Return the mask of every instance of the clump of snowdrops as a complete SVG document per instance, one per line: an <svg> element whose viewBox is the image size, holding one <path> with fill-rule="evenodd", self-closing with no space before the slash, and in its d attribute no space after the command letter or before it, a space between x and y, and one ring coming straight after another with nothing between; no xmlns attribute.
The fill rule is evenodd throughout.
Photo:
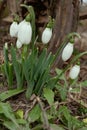
<svg viewBox="0 0 87 130"><path fill-rule="evenodd" d="M35 13L32 6L21 5L28 9L28 14L20 23L16 18L10 26L10 35L11 37L15 37L17 38L16 45L13 46L13 43L9 49L7 42L4 47L4 55L5 59L4 66L4 72L7 78L8 85L9 89L12 89L13 87L13 80L15 76L17 84L18 85L16 85L18 89L26 88L26 97L29 99L32 94L34 93L37 95L41 95L43 88L47 87L51 89L53 89L56 85L61 77L69 67L73 65L73 67L71 67L68 77L73 80L77 78L80 72L80 64L77 64L76 62L82 55L87 53L87 52L82 53L75 56L74 60L71 60L70 64L64 69L62 70L60 74L58 74L54 77L50 74L51 68L56 59L62 50L62 59L65 63L68 59L70 59L74 51L74 42L72 42L72 38L73 36L73 40L76 35L79 39L80 38L79 34L75 33L70 33L72 34L67 35L65 40L60 46L58 49L58 50L54 56L51 52L48 55L47 50L47 49L45 45L49 43L52 37L52 36L54 21L55 20L50 17L50 19L42 34L41 41L44 45L44 49L40 53L36 44L38 39L37 38L36 34L35 21ZM10 50L11 58L11 62L9 59L9 54L8 50ZM17 54L20 49L21 53ZM67 39L70 42L66 43Z"/></svg>

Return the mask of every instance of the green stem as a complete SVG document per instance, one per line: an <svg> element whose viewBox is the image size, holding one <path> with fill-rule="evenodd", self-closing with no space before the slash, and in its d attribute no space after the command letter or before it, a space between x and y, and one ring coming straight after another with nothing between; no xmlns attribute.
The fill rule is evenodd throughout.
<svg viewBox="0 0 87 130"><path fill-rule="evenodd" d="M68 34L65 38L65 39L58 49L54 57L54 59L52 63L53 64L56 59L60 53L61 53L63 49L66 45L66 42L72 38L72 35L74 37L75 36L79 38L81 38L79 34L75 32Z"/></svg>
<svg viewBox="0 0 87 130"><path fill-rule="evenodd" d="M64 73L65 73L66 70L73 64L81 57L86 54L87 54L87 51L84 52L79 54L69 63L71 64L68 64L66 68L60 73L61 74L56 77L56 81L54 82L58 83L57 82L62 75Z"/></svg>
<svg viewBox="0 0 87 130"><path fill-rule="evenodd" d="M25 59L26 59L27 55L28 55L29 45L26 45L24 44L22 52L22 58Z"/></svg>

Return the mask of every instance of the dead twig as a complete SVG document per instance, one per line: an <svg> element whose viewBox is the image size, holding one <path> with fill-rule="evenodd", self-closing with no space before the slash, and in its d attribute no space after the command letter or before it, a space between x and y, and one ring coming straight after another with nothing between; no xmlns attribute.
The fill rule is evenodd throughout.
<svg viewBox="0 0 87 130"><path fill-rule="evenodd" d="M82 101L83 100L78 100L75 98L70 94L69 95L69 96L72 100L86 108L87 108L87 104Z"/></svg>
<svg viewBox="0 0 87 130"><path fill-rule="evenodd" d="M50 126L49 122L48 121L48 120L45 109L44 109L41 101L39 97L36 97L36 99L39 104L42 111L43 117L44 123L43 121L44 125L44 129L49 130L53 130Z"/></svg>

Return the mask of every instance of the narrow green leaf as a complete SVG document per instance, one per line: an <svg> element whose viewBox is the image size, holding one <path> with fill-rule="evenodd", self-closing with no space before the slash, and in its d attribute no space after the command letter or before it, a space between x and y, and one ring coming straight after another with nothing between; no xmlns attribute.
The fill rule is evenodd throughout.
<svg viewBox="0 0 87 130"><path fill-rule="evenodd" d="M16 56L16 52L13 46L11 46L11 54L13 66L15 71L17 83L17 88L22 88L23 86L23 80L21 76L21 67L23 66L20 66L17 60Z"/></svg>
<svg viewBox="0 0 87 130"><path fill-rule="evenodd" d="M28 84L26 92L26 97L28 100L31 96L33 91L34 85L34 83L33 82L29 84Z"/></svg>
<svg viewBox="0 0 87 130"><path fill-rule="evenodd" d="M46 48L45 50L44 48L41 54L38 59L37 64L35 68L34 77L35 81L37 79L40 72L42 68L43 63L44 64L47 52Z"/></svg>

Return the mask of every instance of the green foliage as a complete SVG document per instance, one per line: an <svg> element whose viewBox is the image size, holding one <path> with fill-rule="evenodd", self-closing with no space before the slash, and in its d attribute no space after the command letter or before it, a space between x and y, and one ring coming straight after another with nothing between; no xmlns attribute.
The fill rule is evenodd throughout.
<svg viewBox="0 0 87 130"><path fill-rule="evenodd" d="M22 66L18 60L17 61L16 55L16 51L12 45L11 48L11 53L12 61L15 73L17 82L17 88L21 89L23 86L23 73L22 68L23 70Z"/></svg>
<svg viewBox="0 0 87 130"><path fill-rule="evenodd" d="M29 122L34 122L38 120L40 118L41 114L41 110L39 105L38 104L29 112L28 117Z"/></svg>
<svg viewBox="0 0 87 130"><path fill-rule="evenodd" d="M0 102L0 124L1 124L6 128L8 128L8 130L22 130L20 129L26 130L30 130L29 126L29 122L28 124L27 120L22 119L18 118L16 118L15 114L12 109L10 105L8 104L10 103L6 103Z"/></svg>
<svg viewBox="0 0 87 130"><path fill-rule="evenodd" d="M60 106L60 107L57 114L58 114L58 117L63 124L67 126L69 130L76 129L80 128L84 126L84 123L78 120L70 114L70 112L66 106Z"/></svg>
<svg viewBox="0 0 87 130"><path fill-rule="evenodd" d="M18 128L19 128L19 126L16 120L13 112L9 104L8 103L4 103L0 102L0 117L2 120L3 126L6 122L7 121L11 120L9 121L12 122L14 125L15 129ZM11 128L11 130L12 130L12 129Z"/></svg>
<svg viewBox="0 0 87 130"><path fill-rule="evenodd" d="M23 70L25 78L27 82L27 88L26 97L29 98L33 92L34 93L40 95L42 91L44 86L45 86L48 81L50 77L50 69L53 58L52 54L49 54L47 57L47 50L45 49L42 51L40 55L38 55L38 51L36 48L33 53L32 51L31 54L27 57L28 58L24 60L23 66Z"/></svg>
<svg viewBox="0 0 87 130"><path fill-rule="evenodd" d="M13 67L11 63L9 61L8 52L8 48L4 47L4 61L5 59L4 66L4 72L7 78L8 86L10 88L12 88L13 80Z"/></svg>
<svg viewBox="0 0 87 130"><path fill-rule="evenodd" d="M11 97L21 93L25 91L25 89L20 89L22 90L16 89L12 90L9 90L4 92L0 94L0 101L4 101Z"/></svg>
<svg viewBox="0 0 87 130"><path fill-rule="evenodd" d="M87 87L87 80L84 80L86 81L80 82L82 88L83 87Z"/></svg>
<svg viewBox="0 0 87 130"><path fill-rule="evenodd" d="M58 125L54 124L50 124L51 128L54 130L64 130L64 128Z"/></svg>
<svg viewBox="0 0 87 130"><path fill-rule="evenodd" d="M43 93L44 91L44 96L48 102L50 106L51 105L54 103L54 93L51 89L47 88L44 88Z"/></svg>

